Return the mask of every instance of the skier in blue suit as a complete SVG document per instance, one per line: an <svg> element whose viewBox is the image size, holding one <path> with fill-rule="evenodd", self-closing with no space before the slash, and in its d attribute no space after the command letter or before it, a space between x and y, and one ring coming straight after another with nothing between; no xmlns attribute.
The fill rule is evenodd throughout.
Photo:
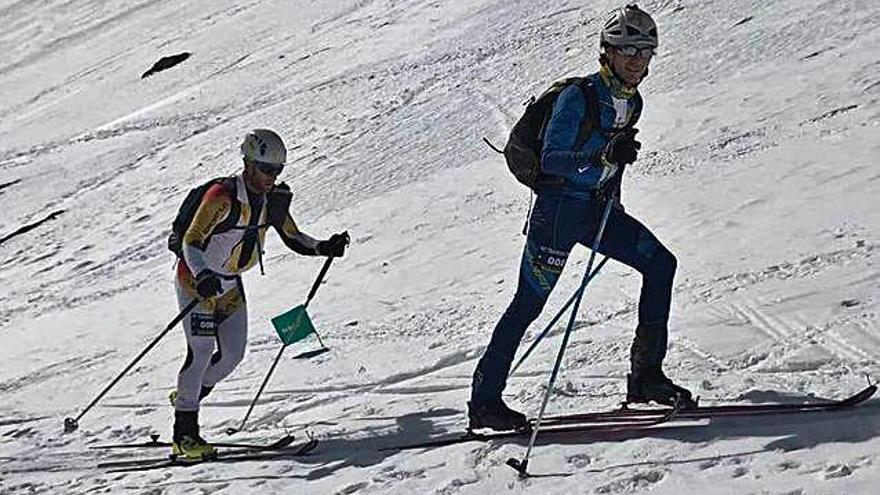
<svg viewBox="0 0 880 495"><path fill-rule="evenodd" d="M491 339L474 373L469 412L471 428L518 429L528 426L525 415L509 408L501 398L516 350L526 329L540 314L561 273L571 249L578 243L590 247L597 233L606 201L614 202L598 251L637 270L643 276L638 311L638 323L631 351L631 370L627 382L627 400L631 402L656 402L669 405L678 399L686 407L695 405L690 391L673 383L664 373L661 366L667 350L668 323L676 258L645 226L625 212L620 202L620 176L625 166L635 161L641 145L635 138L638 131L634 126L640 115L642 103L637 87L648 73L648 67L658 45L657 28L651 16L634 5L628 5L610 14L600 34L600 70L588 77L594 89L591 94L574 84L563 90L556 101L546 128L541 159L542 174L551 179L539 186L536 202L529 219L528 235L521 262L518 288L512 301L495 328ZM579 138L581 124L589 114L588 93L598 98L598 121L584 140Z"/></svg>

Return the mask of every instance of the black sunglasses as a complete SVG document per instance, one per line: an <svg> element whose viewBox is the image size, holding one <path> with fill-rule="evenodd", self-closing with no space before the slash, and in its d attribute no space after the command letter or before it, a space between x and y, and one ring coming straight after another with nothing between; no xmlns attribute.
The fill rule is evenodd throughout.
<svg viewBox="0 0 880 495"><path fill-rule="evenodd" d="M273 164L265 162L254 160L252 162L257 170L261 173L267 175L272 175L277 176L282 172L284 168L284 164Z"/></svg>

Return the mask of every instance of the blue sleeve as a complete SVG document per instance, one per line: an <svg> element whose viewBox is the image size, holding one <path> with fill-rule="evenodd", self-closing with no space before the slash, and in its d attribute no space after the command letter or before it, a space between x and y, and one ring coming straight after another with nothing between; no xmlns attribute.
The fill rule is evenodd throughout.
<svg viewBox="0 0 880 495"><path fill-rule="evenodd" d="M583 92L577 85L572 85L562 91L556 101L545 132L544 142L541 159L541 168L543 173L553 175L561 176L573 179L579 174L578 169L591 164L593 156L601 144L589 139L580 149L575 149L581 124L585 116L587 105Z"/></svg>

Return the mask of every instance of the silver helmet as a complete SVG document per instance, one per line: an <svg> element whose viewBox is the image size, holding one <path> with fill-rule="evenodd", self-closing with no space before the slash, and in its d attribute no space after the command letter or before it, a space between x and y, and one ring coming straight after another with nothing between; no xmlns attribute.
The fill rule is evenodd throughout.
<svg viewBox="0 0 880 495"><path fill-rule="evenodd" d="M251 162L256 161L276 165L283 165L286 163L287 153L286 147L278 134L271 130L267 129L254 129L247 133L241 145L241 153L245 161Z"/></svg>
<svg viewBox="0 0 880 495"><path fill-rule="evenodd" d="M634 4L629 4L610 13L600 33L600 46L635 46L641 48L657 48L659 44L656 24L649 14Z"/></svg>

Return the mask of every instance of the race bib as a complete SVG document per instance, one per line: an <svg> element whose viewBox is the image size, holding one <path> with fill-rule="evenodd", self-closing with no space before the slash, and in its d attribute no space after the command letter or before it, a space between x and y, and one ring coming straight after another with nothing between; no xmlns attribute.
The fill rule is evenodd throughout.
<svg viewBox="0 0 880 495"><path fill-rule="evenodd" d="M191 333L195 336L210 336L212 337L217 335L218 323L212 314L192 313L191 318Z"/></svg>

